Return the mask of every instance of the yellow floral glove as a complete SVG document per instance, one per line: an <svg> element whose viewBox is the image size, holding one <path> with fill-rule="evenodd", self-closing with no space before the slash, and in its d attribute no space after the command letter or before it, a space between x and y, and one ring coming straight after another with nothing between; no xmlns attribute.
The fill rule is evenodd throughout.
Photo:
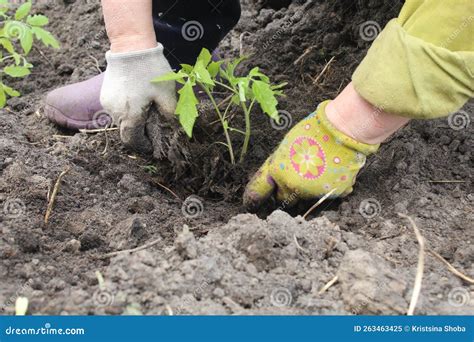
<svg viewBox="0 0 474 342"><path fill-rule="evenodd" d="M245 206L252 209L258 207L276 191L277 200L283 201L289 206L293 205L300 199L308 200L321 197L332 191L331 197L346 196L352 192L356 177L359 171L364 165L368 155L376 152L380 146L360 143L338 131L328 120L325 113L325 109L330 100L320 104L316 111L296 125L285 137L280 145L253 177L246 189L244 195L244 202Z"/></svg>

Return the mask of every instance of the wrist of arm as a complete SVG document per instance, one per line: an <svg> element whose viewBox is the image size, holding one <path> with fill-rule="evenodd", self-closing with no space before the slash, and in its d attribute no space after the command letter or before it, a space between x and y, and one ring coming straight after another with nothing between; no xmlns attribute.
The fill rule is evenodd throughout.
<svg viewBox="0 0 474 342"><path fill-rule="evenodd" d="M152 35L146 34L125 35L115 36L110 38L110 49L112 53L120 53L125 52L140 51L150 49L157 47L157 42L154 33Z"/></svg>
<svg viewBox="0 0 474 342"><path fill-rule="evenodd" d="M400 116L388 113L382 108L378 108L374 106L361 97L356 91L351 82L336 99L328 104L326 108L326 112L328 119L338 130L357 141L369 144L378 144L384 141L399 129L408 123L410 119Z"/></svg>
<svg viewBox="0 0 474 342"><path fill-rule="evenodd" d="M122 0L102 0L102 5L106 29L111 45L111 51L115 53L136 51L149 49L157 46L155 33L153 25L152 12L152 0L136 0L132 1Z"/></svg>

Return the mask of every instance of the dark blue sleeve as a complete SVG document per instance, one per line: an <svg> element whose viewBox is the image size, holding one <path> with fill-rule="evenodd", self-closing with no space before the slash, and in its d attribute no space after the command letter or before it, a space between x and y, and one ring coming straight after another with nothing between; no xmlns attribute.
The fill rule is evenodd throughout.
<svg viewBox="0 0 474 342"><path fill-rule="evenodd" d="M228 32L236 25L240 18L241 10L239 0L153 0L153 12L154 24L157 40L165 46L165 54L173 68L177 68L181 63L194 64L196 58L204 46L212 52Z"/></svg>

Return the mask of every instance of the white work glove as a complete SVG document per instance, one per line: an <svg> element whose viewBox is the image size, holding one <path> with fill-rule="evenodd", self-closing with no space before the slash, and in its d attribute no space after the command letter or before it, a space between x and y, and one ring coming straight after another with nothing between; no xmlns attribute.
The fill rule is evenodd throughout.
<svg viewBox="0 0 474 342"><path fill-rule="evenodd" d="M123 53L113 53L109 51L105 54L108 65L101 91L100 101L104 109L112 118L114 122L120 129L120 136L122 141L127 147L142 153L151 153L153 149L152 145L145 132L146 123L148 119L148 109L151 103L155 102L160 112L165 116L169 118L173 117L176 106L176 90L174 81L155 83L151 83L152 79L172 71L169 63L163 54L163 45L159 44L156 48L146 50Z"/></svg>

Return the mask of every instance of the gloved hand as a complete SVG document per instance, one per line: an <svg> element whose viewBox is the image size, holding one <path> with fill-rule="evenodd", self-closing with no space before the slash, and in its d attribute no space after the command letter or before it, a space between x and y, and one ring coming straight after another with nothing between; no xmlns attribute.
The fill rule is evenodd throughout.
<svg viewBox="0 0 474 342"><path fill-rule="evenodd" d="M303 120L291 129L277 149L257 172L247 186L244 195L244 205L250 209L255 209L259 206L276 191L277 200L284 201L287 206L291 206L301 199L307 200L322 197L334 189L331 197L345 196L352 192L352 188L359 170L364 166L367 155L374 153L378 150L379 145L371 145L360 143L338 131L328 120L325 113L325 109L330 100L320 104L316 111Z"/></svg>
<svg viewBox="0 0 474 342"><path fill-rule="evenodd" d="M105 111L110 114L114 122L120 129L121 140L128 147L141 153L151 153L153 149L152 145L145 133L149 105L154 101L162 114L169 118L173 117L176 106L176 97L175 82L171 81L158 83L150 83L152 79L172 71L170 66L163 53L163 46L159 43L157 47L147 50L122 53L106 52L106 59L108 64L101 92L101 103Z"/></svg>

